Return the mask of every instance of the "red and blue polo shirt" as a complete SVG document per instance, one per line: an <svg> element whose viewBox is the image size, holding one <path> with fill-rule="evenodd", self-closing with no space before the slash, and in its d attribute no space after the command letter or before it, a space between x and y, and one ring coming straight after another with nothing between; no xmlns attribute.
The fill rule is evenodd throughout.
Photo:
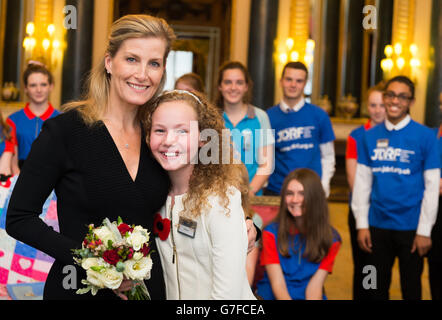
<svg viewBox="0 0 442 320"><path fill-rule="evenodd" d="M263 246L260 258L260 264L264 266L270 264L280 264L283 272L288 292L293 300L305 300L305 291L310 280L319 268L330 272L331 274L335 258L339 250L341 242L341 238L338 232L332 228L333 234L333 243L328 252L321 262L317 263L309 261L304 255L305 249L305 242L299 233L295 232L292 238L292 245L289 246L290 257L285 257L280 254L277 243L278 223L270 223L263 231L262 239ZM273 300L275 299L267 272L265 272L263 277L257 284L257 294L265 300ZM326 299L325 294L322 298Z"/></svg>
<svg viewBox="0 0 442 320"><path fill-rule="evenodd" d="M1 134L0 135L0 156L5 152L14 152L14 144L12 138L8 140Z"/></svg>
<svg viewBox="0 0 442 320"><path fill-rule="evenodd" d="M7 122L11 127L12 131L13 143L18 146L18 160L25 160L29 154L33 141L36 139L40 132L44 121L50 118L57 116L60 112L52 107L50 103L46 111L39 117L32 112L29 107L29 103L28 102L24 108L12 114L7 118Z"/></svg>

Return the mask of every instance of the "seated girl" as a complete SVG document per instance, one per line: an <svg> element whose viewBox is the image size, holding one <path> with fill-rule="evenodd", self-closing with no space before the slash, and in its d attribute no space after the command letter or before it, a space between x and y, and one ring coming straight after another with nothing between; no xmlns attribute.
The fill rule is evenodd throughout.
<svg viewBox="0 0 442 320"><path fill-rule="evenodd" d="M293 171L285 178L281 194L281 202L279 212L274 222L268 225L263 232L263 246L260 258L260 263L265 266L264 277L257 284L257 295L266 300L282 299L291 300L326 299L323 288L327 275L332 272L333 263L340 246L341 238L337 231L330 225L328 207L324 191L319 176L313 171L309 169L298 169Z"/></svg>

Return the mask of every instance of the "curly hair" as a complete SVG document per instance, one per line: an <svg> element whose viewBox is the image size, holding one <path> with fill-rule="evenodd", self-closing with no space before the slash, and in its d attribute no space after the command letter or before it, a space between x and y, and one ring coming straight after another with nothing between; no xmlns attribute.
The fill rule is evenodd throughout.
<svg viewBox="0 0 442 320"><path fill-rule="evenodd" d="M217 196L221 199L220 205L225 208L228 207L229 200L228 196L230 187L235 187L243 193L246 191L241 184L241 169L240 164L235 164L233 157L233 148L230 139L230 135L226 137L226 131L223 119L218 109L207 100L203 94L196 92L191 93L181 90L174 90L164 92L150 104L149 110L143 122L146 134L147 145L150 145L150 137L152 125L152 117L157 108L163 103L173 101L184 101L195 110L198 118L198 128L200 135L205 129L210 129L212 133L216 133L217 138L210 135L210 141L206 142L204 146L200 147L198 151L199 155L201 150L205 146L214 145L217 147L208 149L208 157L212 161L201 161L200 156L194 167L190 179L187 195L183 202L184 207L182 215L194 218L199 216L203 211L211 208L210 197ZM229 214L228 209L226 213Z"/></svg>

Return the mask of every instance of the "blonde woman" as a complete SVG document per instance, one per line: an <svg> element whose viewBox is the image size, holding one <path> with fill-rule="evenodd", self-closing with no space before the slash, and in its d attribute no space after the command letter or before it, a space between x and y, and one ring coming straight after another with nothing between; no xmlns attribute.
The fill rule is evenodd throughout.
<svg viewBox="0 0 442 320"><path fill-rule="evenodd" d="M34 144L21 172L12 195L7 215L6 230L11 236L52 256L55 260L45 284L44 299L113 299L126 298L122 293L131 288L131 283L125 280L115 293L110 290L100 290L94 298L91 294L77 295L75 290L83 286L80 281L86 277L81 268L75 268L77 283L64 280L74 264L70 249L79 248L90 223L99 225L105 217L115 221L120 215L126 223L144 226L152 231L154 214L160 209L166 200L170 183L166 173L151 156L145 140L141 122L147 109L147 103L161 92L165 77L165 64L174 35L172 30L164 20L146 15L129 15L121 18L113 24L105 53L99 65L91 74L89 88L84 100L71 103L65 107L66 112L56 118L47 120ZM47 226L39 217L43 203L54 188L57 196L60 233ZM151 279L145 283L153 299L163 299L165 295L162 269L159 256L152 253L153 265Z"/></svg>

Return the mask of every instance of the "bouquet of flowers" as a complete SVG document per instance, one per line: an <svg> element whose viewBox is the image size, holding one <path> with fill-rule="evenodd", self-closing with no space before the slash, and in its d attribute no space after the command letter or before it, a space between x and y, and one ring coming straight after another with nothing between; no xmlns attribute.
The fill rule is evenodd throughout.
<svg viewBox="0 0 442 320"><path fill-rule="evenodd" d="M132 280L135 283L133 289L125 293L129 300L150 300L150 296L143 281L150 279L150 272L152 268L152 261L150 254L149 238L150 233L145 229L140 226L130 226L124 223L119 216L117 222L110 222L108 218L104 219L103 224L96 228L92 223L88 228L88 232L82 244L82 249L73 249L75 262L86 270L87 279L82 279L81 283L87 286L76 291L77 294L84 294L91 291L92 295L96 295L97 291L104 288L111 289L118 289L124 278Z"/></svg>

